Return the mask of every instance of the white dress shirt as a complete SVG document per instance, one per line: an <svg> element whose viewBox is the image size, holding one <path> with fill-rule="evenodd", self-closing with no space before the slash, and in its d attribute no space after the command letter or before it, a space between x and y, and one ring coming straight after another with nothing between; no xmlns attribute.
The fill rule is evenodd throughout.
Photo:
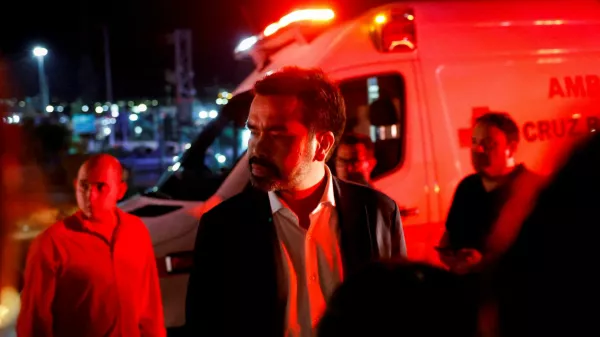
<svg viewBox="0 0 600 337"><path fill-rule="evenodd" d="M327 183L324 194L316 208L310 213L310 225L307 231L301 227L297 215L273 192L269 192L270 203L283 257L284 267L287 277L289 290L288 295L286 322L286 337L313 337L314 329L325 309L326 302L334 290L343 281L343 270L338 235L338 223L331 172L326 166Z"/></svg>

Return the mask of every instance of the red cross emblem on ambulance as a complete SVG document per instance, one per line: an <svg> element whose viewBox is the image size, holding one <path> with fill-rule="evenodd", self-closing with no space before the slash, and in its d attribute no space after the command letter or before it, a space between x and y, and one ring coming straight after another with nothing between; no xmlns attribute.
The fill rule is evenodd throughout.
<svg viewBox="0 0 600 337"><path fill-rule="evenodd" d="M458 129L458 136L460 148L470 148L472 144L472 129L474 126L476 119L485 114L491 111L488 107L473 107L472 110L471 120L471 124L470 128Z"/></svg>

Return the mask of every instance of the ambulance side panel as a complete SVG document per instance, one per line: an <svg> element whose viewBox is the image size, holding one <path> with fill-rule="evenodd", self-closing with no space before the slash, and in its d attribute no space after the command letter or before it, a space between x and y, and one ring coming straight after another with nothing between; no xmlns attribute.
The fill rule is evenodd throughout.
<svg viewBox="0 0 600 337"><path fill-rule="evenodd" d="M569 53L558 53L551 55L509 55L502 57L459 59L425 62L426 76L430 102L429 117L431 121L436 167L436 176L439 187L439 195L441 218L445 218L457 183L464 177L473 172L470 160L470 131L474 118L488 110L506 112L512 116L520 127L520 143L517 154L517 160L536 172L546 176L551 174L572 144L600 128L600 53L596 51L580 51Z"/></svg>

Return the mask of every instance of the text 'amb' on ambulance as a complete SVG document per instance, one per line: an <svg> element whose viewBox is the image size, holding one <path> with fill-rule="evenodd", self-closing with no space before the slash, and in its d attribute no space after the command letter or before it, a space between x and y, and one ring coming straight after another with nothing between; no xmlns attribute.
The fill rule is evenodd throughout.
<svg viewBox="0 0 600 337"><path fill-rule="evenodd" d="M183 325L188 270L199 218L207 208L241 191L248 183L247 157L243 155L245 145L232 151L236 155L230 170L207 181L196 168L212 142L227 130L243 140L247 135L245 124L252 99L251 89L257 80L285 66L320 67L338 83L347 105L347 129L370 135L375 142L377 163L374 173L374 186L394 199L402 210L409 256L418 260L436 261L435 251L456 185L464 177L472 172L470 161L470 130L475 117L490 110L510 113L520 126L522 136L517 158L534 171L546 175L551 173L565 149L575 141L600 129L600 0L506 0L502 1L427 1L394 3L374 9L353 20L341 22L333 10L324 8L299 10L282 17L259 34L242 41L234 52L237 58L251 57L257 67L238 87L215 121L204 130L183 157L150 193L132 198L120 207L143 218L151 233L161 274L161 286L167 326ZM371 109L370 104L384 95L393 101L393 109Z"/></svg>

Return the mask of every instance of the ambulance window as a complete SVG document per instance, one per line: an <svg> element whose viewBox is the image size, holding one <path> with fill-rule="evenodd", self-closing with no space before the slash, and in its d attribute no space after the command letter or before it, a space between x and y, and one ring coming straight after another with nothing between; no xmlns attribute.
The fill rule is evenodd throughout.
<svg viewBox="0 0 600 337"><path fill-rule="evenodd" d="M404 80L399 74L382 74L342 81L339 85L341 91L345 99L347 110L347 120L346 131L368 134L374 142L377 164L372 174L373 178L380 176L393 170L401 164L403 158L405 102L405 85Z"/></svg>

